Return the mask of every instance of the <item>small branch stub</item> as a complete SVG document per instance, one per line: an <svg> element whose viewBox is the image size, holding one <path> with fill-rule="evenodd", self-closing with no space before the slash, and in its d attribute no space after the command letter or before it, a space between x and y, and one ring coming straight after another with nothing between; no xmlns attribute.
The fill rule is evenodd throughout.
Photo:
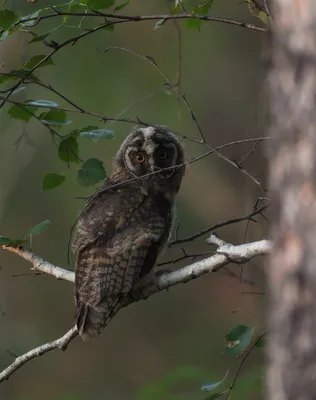
<svg viewBox="0 0 316 400"><path fill-rule="evenodd" d="M268 240L263 240L249 243L237 246L228 243L218 238L216 234L212 233L209 238L205 239L208 244L214 244L219 247L217 249L217 254L222 254L226 256L228 260L235 263L242 264L247 262L256 256L265 255L271 252L272 248L272 242Z"/></svg>

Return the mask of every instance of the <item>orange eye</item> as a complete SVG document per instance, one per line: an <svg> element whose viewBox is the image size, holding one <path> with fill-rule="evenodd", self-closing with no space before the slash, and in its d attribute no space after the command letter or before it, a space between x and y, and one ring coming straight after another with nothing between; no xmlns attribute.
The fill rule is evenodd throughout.
<svg viewBox="0 0 316 400"><path fill-rule="evenodd" d="M166 158L167 156L167 154L165 150L160 150L158 154L159 158L162 159Z"/></svg>
<svg viewBox="0 0 316 400"><path fill-rule="evenodd" d="M143 163L145 161L145 157L143 153L138 153L136 156L136 161L139 163Z"/></svg>

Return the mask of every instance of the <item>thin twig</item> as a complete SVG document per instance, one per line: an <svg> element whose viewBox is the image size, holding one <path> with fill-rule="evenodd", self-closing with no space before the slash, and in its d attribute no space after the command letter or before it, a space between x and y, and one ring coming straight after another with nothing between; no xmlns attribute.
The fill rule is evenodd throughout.
<svg viewBox="0 0 316 400"><path fill-rule="evenodd" d="M176 20L172 20L174 28L175 28L177 44L177 64L175 78L175 86L179 88L179 92L182 92L181 83L183 82L181 81L182 75L182 36L181 27L179 26L179 22ZM179 131L182 132L184 131L183 124L183 120L181 110L181 97L178 93L177 96L177 110L179 125ZM186 12L183 4L181 0L179 4L183 12ZM170 5L168 0L167 1L167 5L169 9L170 13L172 13L172 9Z"/></svg>
<svg viewBox="0 0 316 400"><path fill-rule="evenodd" d="M239 222L246 221L250 220L252 217L259 214L269 206L265 205L253 211L249 214L241 217L235 218L233 218L221 223L215 224L196 233L192 235L175 240L169 242L167 246L173 246L180 243L183 243L195 240L195 239L204 235L219 228L232 224Z"/></svg>
<svg viewBox="0 0 316 400"><path fill-rule="evenodd" d="M196 142L201 144L208 148L212 151L215 152L218 157L224 160L247 176L255 183L265 192L267 192L267 190L264 186L259 180L251 174L235 161L230 159L221 153L215 148L214 148L209 144L206 141L204 134L193 110L186 98L186 97L179 89L168 77L162 69L161 69L153 58L148 56L144 56L138 53L123 47L117 46L114 46L103 49L98 49L98 51L108 52L110 50L120 50L129 53L138 57L144 60L152 65L163 77L166 81L170 88L174 90L177 95L182 99L187 109L190 113L191 117L195 124L200 134L201 140ZM194 139L190 138L191 141L195 141Z"/></svg>
<svg viewBox="0 0 316 400"><path fill-rule="evenodd" d="M73 327L64 335L61 338L37 347L22 355L16 358L15 361L4 370L0 374L0 383L5 380L9 379L10 376L25 364L33 359L53 350L58 349L62 350L66 350L67 347L71 340L75 338L78 334L77 328Z"/></svg>
<svg viewBox="0 0 316 400"><path fill-rule="evenodd" d="M267 193L267 190L260 180L251 174L244 168L240 165L234 160L232 160L221 153L217 151L216 154L218 157L224 160L237 169L249 178L257 185L266 193ZM212 147L206 143L204 145L209 148L212 149Z"/></svg>
<svg viewBox="0 0 316 400"><path fill-rule="evenodd" d="M215 17L207 15L202 15L186 13L180 14L168 14L146 15L141 15L131 16L114 14L98 12L60 12L36 17L32 17L21 19L14 24L14 26L18 26L19 24L32 21L36 21L36 24L40 23L43 20L53 18L60 16L87 17L99 17L112 18L115 20L110 22L112 25L116 24L120 22L139 22L143 21L164 20L165 22L169 20L194 19L213 22L223 23L261 32L266 32L267 29L252 24L226 18Z"/></svg>
<svg viewBox="0 0 316 400"><path fill-rule="evenodd" d="M269 8L267 0L264 0L264 3L265 11L269 18L272 20L272 16Z"/></svg>
<svg viewBox="0 0 316 400"><path fill-rule="evenodd" d="M55 43L52 51L48 54L32 68L27 72L24 78L23 78L9 89L10 91L0 105L1 109L5 103L9 98L13 91L17 89L24 81L26 79L31 76L33 72L48 60L56 53L61 49L70 44L74 45L79 40L108 26L113 25L113 22L106 22L96 27L70 38L59 44ZM116 21L116 23L123 22L121 21Z"/></svg>
<svg viewBox="0 0 316 400"><path fill-rule="evenodd" d="M228 394L227 395L226 400L229 400L231 396L232 391L235 385L239 375L242 369L245 362L253 350L256 346L259 341L266 335L266 332L264 332L264 333L258 336L253 343L246 352L244 356L240 362L239 366L233 379L232 383L229 388L228 390Z"/></svg>
<svg viewBox="0 0 316 400"><path fill-rule="evenodd" d="M249 156L253 154L256 148L260 142L259 139L258 141L254 143L252 147L238 163L237 163L239 166L244 163L244 162Z"/></svg>
<svg viewBox="0 0 316 400"><path fill-rule="evenodd" d="M149 56L144 56L138 53L123 47L118 46L114 46L103 49L97 49L100 51L107 52L111 50L118 50L126 52L136 56L144 60L153 66L160 74L165 80L170 89L174 90L177 95L182 99L188 111L190 112L192 120L193 120L198 130L201 137L201 141L197 141L202 144L206 143L202 130L193 110L187 100L185 95L179 90L178 82L173 83L153 58Z"/></svg>
<svg viewBox="0 0 316 400"><path fill-rule="evenodd" d="M192 254L187 254L183 248L182 247L183 255L183 256L177 258L172 260L170 260L163 262L157 264L157 267L164 266L164 265L173 264L173 265L188 258L189 258L193 261L195 259L199 257L205 256L216 253L216 251L211 251L198 253Z"/></svg>

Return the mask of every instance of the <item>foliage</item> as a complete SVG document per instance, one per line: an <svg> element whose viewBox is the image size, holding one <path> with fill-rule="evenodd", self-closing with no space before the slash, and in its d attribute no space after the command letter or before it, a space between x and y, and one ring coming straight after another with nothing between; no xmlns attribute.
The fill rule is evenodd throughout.
<svg viewBox="0 0 316 400"><path fill-rule="evenodd" d="M251 341L254 333L254 329L243 325L239 325L232 328L225 338L226 340L224 354L239 354L243 352L247 348Z"/></svg>
<svg viewBox="0 0 316 400"><path fill-rule="evenodd" d="M3 100L8 103L12 102L10 96L21 90L21 83L37 83L48 90L54 91L51 86L43 83L34 73L41 67L54 67L53 55L58 51L69 44L73 44L83 36L83 22L89 18L85 13L89 10L89 16L95 16L99 18L99 24L95 26L96 31L101 28L112 32L117 21L104 16L101 10L112 9L113 17L117 17L115 13L128 7L130 1L117 2L113 0L73 0L64 4L58 4L53 7L40 8L30 15L20 15L9 9L0 10L0 30L1 40L5 40L8 36L17 31L21 31L30 36L29 44L42 42L43 47L52 51L34 55L17 70L12 70L5 73L0 72L0 84L6 84L12 81L17 83L3 91L8 93ZM95 162L93 178L91 168L89 173L91 178L87 179L85 162L79 158L79 152L80 142L70 134L62 135L57 131L72 123L63 107L48 99L43 100L29 100L22 103L15 102L9 109L8 113L12 118L27 122L34 118L47 127L55 139L59 141L58 156L70 168L72 163L82 163L83 165L78 174L78 182L85 186L94 185L106 175L101 161ZM76 15L82 19L78 28L82 32L62 43L58 43L50 39L53 31L43 33L40 28L36 30L32 27L38 27L43 18L55 18L62 17L62 22L55 30L67 27L67 22L70 17L75 17ZM184 27L199 30L204 22L203 16L207 16L216 0L202 1L199 5L190 6L191 1L175 0L172 12L175 16L184 10L197 18L186 18ZM79 136L94 139L108 139L113 137L113 132L95 127L91 129L82 129ZM66 180L65 174L58 178L55 173L44 176L42 186L44 190L55 188ZM262 10L255 10L252 1L248 0L249 11L263 21ZM166 19L158 19L153 28L162 27ZM39 112L42 107L50 110L45 112ZM81 108L75 107L79 111L86 113ZM94 33L92 28L87 34ZM60 96L66 101L66 97Z"/></svg>
<svg viewBox="0 0 316 400"><path fill-rule="evenodd" d="M62 171L43 173L42 190L52 190L63 184L67 178L66 169L76 174L78 184L84 187L94 186L107 178L107 174L102 161L94 157L84 160L80 158L85 141L90 140L96 142L109 140L115 137L115 132L98 125L111 119L136 124L142 124L139 120L126 120L118 118L111 118L87 111L61 93L57 92L50 84L41 80L36 74L39 69L45 67L52 71L58 60L56 53L64 49L69 49L81 39L98 31L102 31L105 36L115 34L116 25L124 22L139 21L138 17L123 18L118 12L124 12L125 17L128 13L128 7L132 1L100 0L73 0L52 6L41 8L28 15L21 15L9 9L0 10L0 40L6 40L8 36L18 31L26 35L28 46L40 46L41 50L18 68L3 73L0 68L1 101L8 106L7 112L11 118L27 123L33 120L43 125L53 139L53 143L57 145L56 157L60 162ZM216 371L205 371L195 366L181 366L171 371L159 381L149 383L139 390L138 400L176 399L178 394L186 391L184 383L194 382L193 393L202 393L209 400L219 398L235 389L237 376L227 371L221 379L209 382L209 376L218 375ZM198 33L212 16L211 12L216 0L193 2L182 0L172 1L170 17L162 15L150 19L151 29L163 29L170 19L183 14L184 28ZM254 339L254 327L239 325L234 327L227 333L222 351L224 355L243 355L251 347L259 349L264 346L263 338ZM31 228L22 238L14 239L0 236L0 246L17 246L32 240L33 236L44 232L50 227L50 221L46 220ZM37 100L29 99L22 102L16 101L14 96L30 84L43 88L43 95ZM265 26L269 24L269 18L267 10L256 7L252 0L247 0L247 5L250 13ZM83 123L79 129L74 129L71 113L77 113L97 119L99 124L85 126ZM54 32L64 29L67 33L69 18L75 19L76 35L71 34L64 42L56 43ZM55 30L43 31L41 23L44 19L57 20ZM187 106L186 98L177 91L177 84L173 85L167 80L168 89L173 89ZM149 62L165 77L154 60L149 57L141 57ZM58 97L58 103L50 99L51 94ZM191 109L187 105L194 121L195 118ZM94 27L89 26L90 20L94 23ZM259 378L257 373L253 379Z"/></svg>
<svg viewBox="0 0 316 400"><path fill-rule="evenodd" d="M11 246L13 247L18 246L27 242L27 240L31 239L33 235L37 235L43 233L50 227L51 223L48 219L38 224L33 227L27 232L23 238L16 239L12 239L5 237L0 236L0 246Z"/></svg>
<svg viewBox="0 0 316 400"><path fill-rule="evenodd" d="M263 334L253 339L254 328L243 325L239 325L232 328L225 336L225 340L223 354L239 354L248 350L243 358L234 374L229 371L226 372L222 379L205 383L200 386L201 391L209 393L203 400L212 400L226 396L235 391L239 396L243 396L249 392L263 393L263 370L262 368L251 371L237 380L239 374L242 367L243 363L254 349L263 347ZM189 390L196 393L196 382L206 381L208 377L209 373L201 368L194 366L182 366L170 371L167 375L160 380L155 382L149 383L141 388L138 395L138 400L154 400L158 399L177 400L179 393L188 393L188 381L193 383L193 389ZM227 387L220 391L217 390L225 385ZM231 383L227 385L229 376ZM231 348L228 343L234 343Z"/></svg>

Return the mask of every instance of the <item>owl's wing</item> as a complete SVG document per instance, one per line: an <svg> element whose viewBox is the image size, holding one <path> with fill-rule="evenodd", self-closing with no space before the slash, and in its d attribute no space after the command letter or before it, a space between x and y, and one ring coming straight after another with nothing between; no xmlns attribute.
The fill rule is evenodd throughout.
<svg viewBox="0 0 316 400"><path fill-rule="evenodd" d="M124 246L125 232L123 236L118 235L114 241L110 241L104 242L102 237L80 250L78 256L76 272L75 292L77 304L77 326L80 334L83 340L87 340L98 335L124 303L129 292L136 281L142 273L150 271L154 265L159 251L160 246L148 235L139 233L139 236L128 246Z"/></svg>
<svg viewBox="0 0 316 400"><path fill-rule="evenodd" d="M98 236L100 231L101 233L108 232L109 236L111 236L111 232L114 228L115 220L114 214L116 216L121 205L117 200L116 193L111 190L111 182L108 178L104 186L87 200L85 206L78 217L74 225L74 233L71 240L72 250L77 251L89 243L93 242Z"/></svg>

